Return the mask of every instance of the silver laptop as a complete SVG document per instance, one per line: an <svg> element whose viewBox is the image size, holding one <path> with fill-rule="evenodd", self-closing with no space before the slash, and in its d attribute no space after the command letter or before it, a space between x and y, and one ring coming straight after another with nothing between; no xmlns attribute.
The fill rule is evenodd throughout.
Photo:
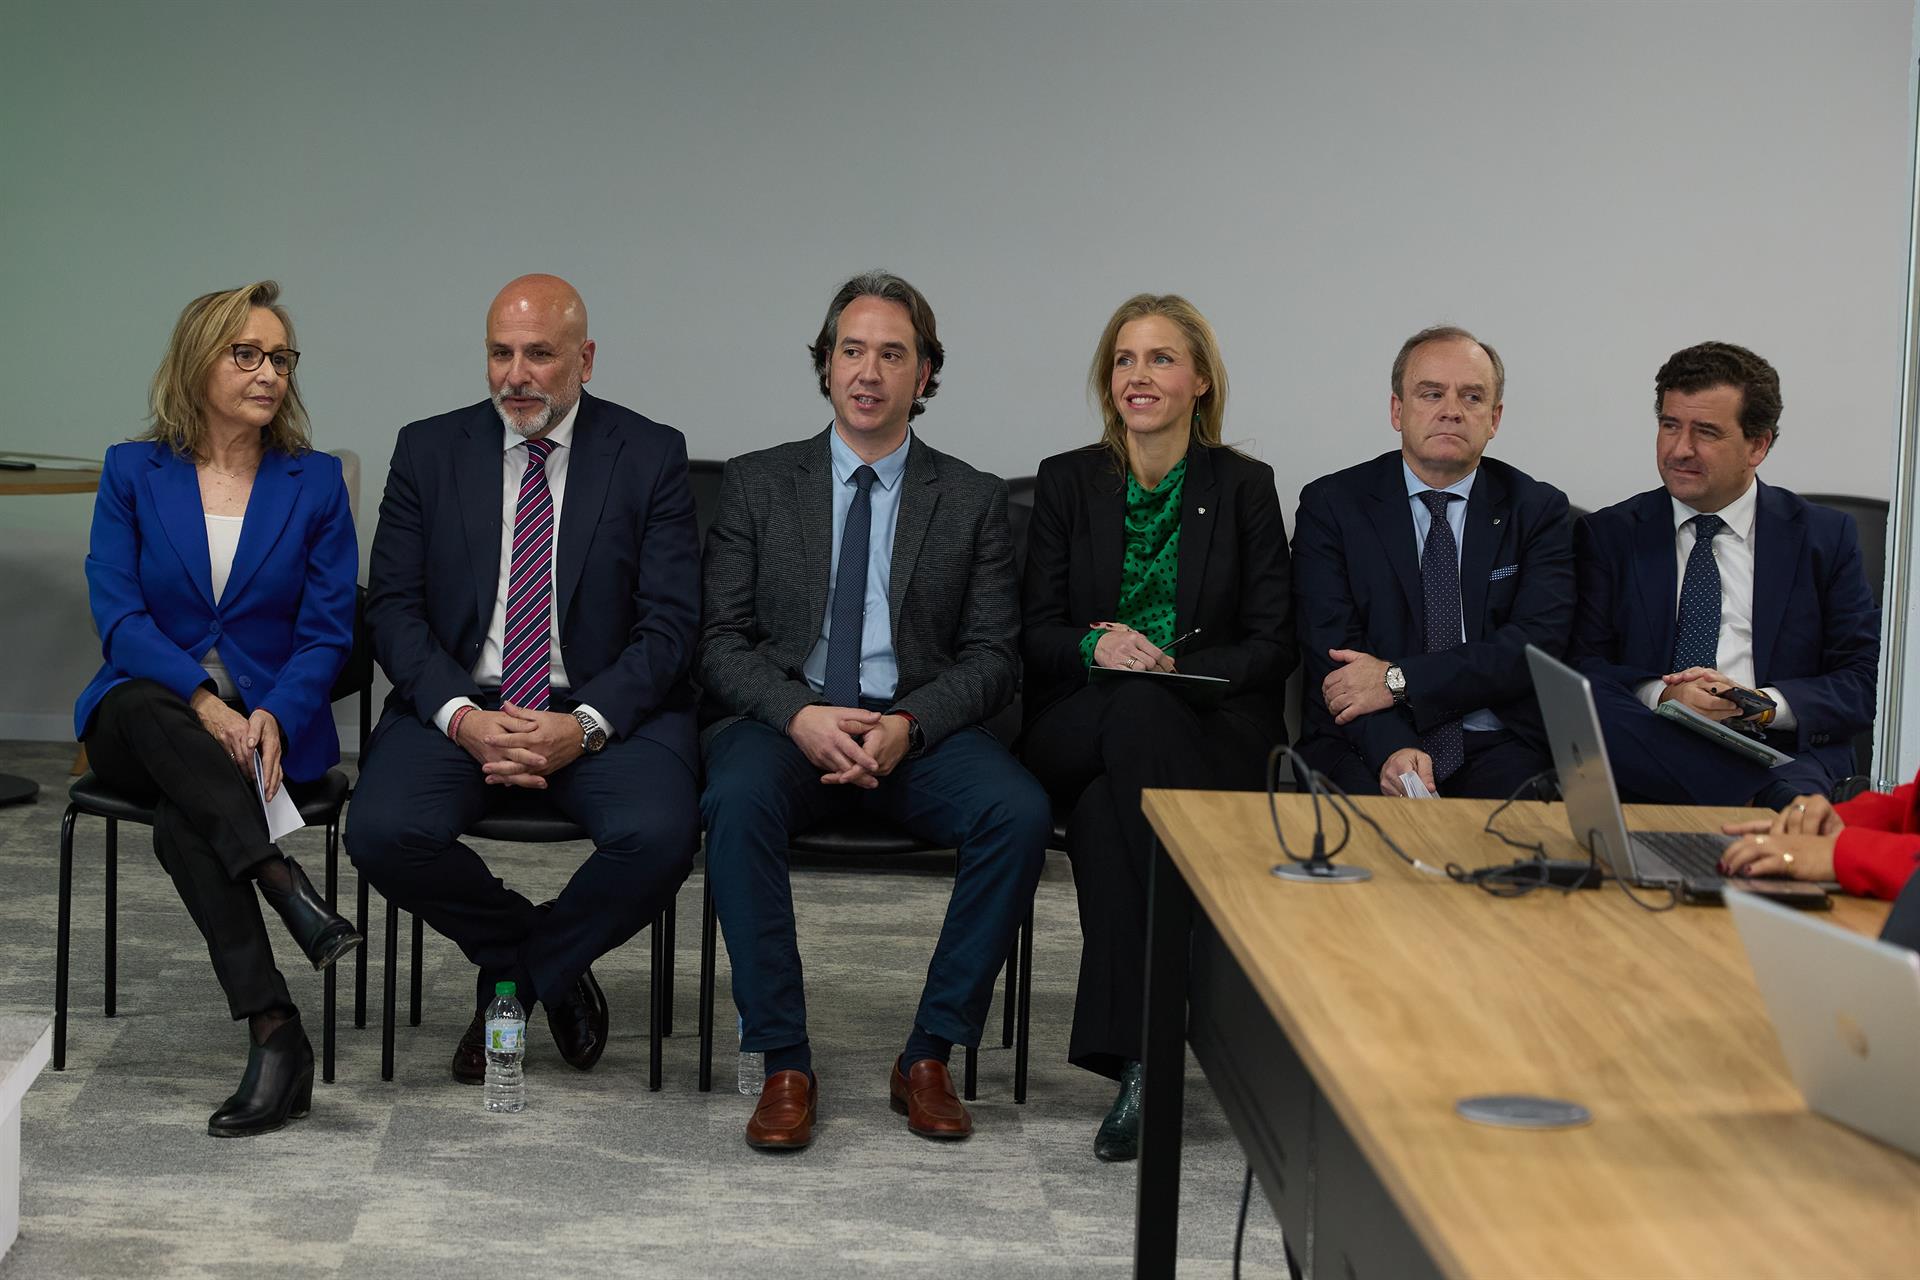
<svg viewBox="0 0 1920 1280"><path fill-rule="evenodd" d="M1616 876L1632 885L1683 890L1689 900L1712 902L1724 881L1716 866L1731 837L1707 832L1628 832L1587 677L1531 644L1526 653L1572 835Z"/></svg>
<svg viewBox="0 0 1920 1280"><path fill-rule="evenodd" d="M1920 952L1861 936L1736 889L1725 894L1792 1076L1811 1110L1920 1157Z"/></svg>

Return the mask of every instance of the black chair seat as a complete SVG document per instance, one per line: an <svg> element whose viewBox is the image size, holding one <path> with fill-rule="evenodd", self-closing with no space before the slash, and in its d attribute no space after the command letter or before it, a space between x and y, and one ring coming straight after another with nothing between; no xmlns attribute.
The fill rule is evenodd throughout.
<svg viewBox="0 0 1920 1280"><path fill-rule="evenodd" d="M789 846L792 851L815 856L892 856L937 851L940 847L914 838L884 818L865 812L855 812L820 823L790 840Z"/></svg>
<svg viewBox="0 0 1920 1280"><path fill-rule="evenodd" d="M136 802L111 789L90 770L69 787L70 802L82 812L91 816L152 826L154 819L154 808ZM323 788L298 806L302 817L309 825L325 825L335 817L348 797L350 786L346 773L332 768L323 779Z"/></svg>
<svg viewBox="0 0 1920 1280"><path fill-rule="evenodd" d="M491 813L469 828L467 834L476 838L518 843L549 843L585 840L590 837L585 829L565 818L551 814L502 812Z"/></svg>

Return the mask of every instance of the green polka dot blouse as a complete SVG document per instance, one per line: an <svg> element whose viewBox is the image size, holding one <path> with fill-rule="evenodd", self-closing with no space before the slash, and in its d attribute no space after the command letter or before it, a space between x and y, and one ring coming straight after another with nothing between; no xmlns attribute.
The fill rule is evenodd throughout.
<svg viewBox="0 0 1920 1280"><path fill-rule="evenodd" d="M1165 647L1175 638L1177 567L1180 533L1180 508L1186 464L1184 457L1153 490L1146 490L1129 471L1127 479L1125 548L1119 603L1113 619L1143 633L1156 646ZM1081 641L1082 658L1090 667L1101 630L1091 630Z"/></svg>

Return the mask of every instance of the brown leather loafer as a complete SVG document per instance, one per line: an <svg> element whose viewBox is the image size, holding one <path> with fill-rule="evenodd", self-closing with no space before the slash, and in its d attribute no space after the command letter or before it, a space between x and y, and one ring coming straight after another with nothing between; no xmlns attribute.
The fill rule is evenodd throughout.
<svg viewBox="0 0 1920 1280"><path fill-rule="evenodd" d="M763 1150L799 1150L810 1145L817 1111L817 1079L800 1070L784 1070L766 1078L754 1111L746 1126L746 1140L749 1146Z"/></svg>
<svg viewBox="0 0 1920 1280"><path fill-rule="evenodd" d="M908 1117L908 1128L914 1134L936 1140L968 1139L972 1132L971 1116L957 1096L946 1064L934 1059L922 1059L912 1065L907 1075L902 1076L897 1059L890 1073L890 1098L892 1109Z"/></svg>
<svg viewBox="0 0 1920 1280"><path fill-rule="evenodd" d="M451 1071L454 1079L463 1084L478 1086L483 1084L486 1064L484 1012L476 1012L457 1045L452 1058Z"/></svg>

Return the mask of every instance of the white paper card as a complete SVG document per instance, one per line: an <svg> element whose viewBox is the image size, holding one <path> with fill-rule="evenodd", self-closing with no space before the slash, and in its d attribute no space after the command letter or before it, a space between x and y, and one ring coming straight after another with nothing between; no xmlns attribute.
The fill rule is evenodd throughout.
<svg viewBox="0 0 1920 1280"><path fill-rule="evenodd" d="M288 793L284 780L272 800L266 798L262 781L265 772L257 749L254 754L256 793L261 802L271 841L277 842L289 833L303 828L306 824Z"/></svg>
<svg viewBox="0 0 1920 1280"><path fill-rule="evenodd" d="M1421 781L1417 773L1413 771L1408 771L1399 775L1399 781L1406 796L1413 799L1424 799L1437 798L1434 793L1428 790Z"/></svg>

